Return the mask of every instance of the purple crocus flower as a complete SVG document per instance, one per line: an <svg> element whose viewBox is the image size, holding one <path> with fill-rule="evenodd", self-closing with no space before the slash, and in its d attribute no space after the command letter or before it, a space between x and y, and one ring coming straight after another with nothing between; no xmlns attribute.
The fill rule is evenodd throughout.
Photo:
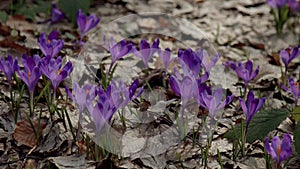
<svg viewBox="0 0 300 169"><path fill-rule="evenodd" d="M113 106L110 104L109 105L109 101L104 99L105 100L99 100L99 103L98 101L94 107L91 102L88 102L87 104L87 108L94 122L96 129L96 135L97 133L99 134L101 130L105 124L105 123L109 122L116 111L115 107L111 107Z"/></svg>
<svg viewBox="0 0 300 169"><path fill-rule="evenodd" d="M295 100L295 104L297 105L298 100L300 96L300 93L299 82L297 82L295 83L293 78L291 76L289 79L289 83L290 87L289 89L285 86L282 84L281 83L281 87L286 91L292 93L293 96Z"/></svg>
<svg viewBox="0 0 300 169"><path fill-rule="evenodd" d="M210 90L204 89L208 87L207 86L203 86L204 88L203 92L201 92L199 97L197 100L200 106L208 110L209 111L209 115L211 119L214 119L214 117L219 114L215 114L217 113L233 100L234 96L233 95L229 96L228 95L224 101L222 101L223 93L222 88L218 88L210 93L208 91Z"/></svg>
<svg viewBox="0 0 300 169"><path fill-rule="evenodd" d="M110 42L109 45L106 41L106 39L104 36L104 44L105 48L109 51L112 56L112 62L110 68L111 69L115 62L126 55L130 53L132 49L132 44L130 43L128 44L126 40L123 40L117 43L114 41L113 37L110 38Z"/></svg>
<svg viewBox="0 0 300 169"><path fill-rule="evenodd" d="M115 107L120 108L120 107L124 107L131 101L136 98L140 96L143 90L143 87L136 93L139 83L138 79L136 79L128 88L123 81L119 81L118 86L116 85L115 81L112 81L111 84L107 90L108 91L110 92L111 98L113 100Z"/></svg>
<svg viewBox="0 0 300 169"><path fill-rule="evenodd" d="M13 75L14 75L15 72L19 70L18 61L18 59L17 58L13 59L14 58L10 55L8 55L6 60L5 60L2 58L0 58L0 68L7 78L7 80L10 86L10 84L11 80Z"/></svg>
<svg viewBox="0 0 300 169"><path fill-rule="evenodd" d="M140 42L139 47L139 51L135 48L133 48L133 52L137 57L141 58L145 66L145 67L149 67L148 64L149 61L154 54L155 52L159 50L159 39L157 39L153 42L151 46L150 45L145 39L142 39Z"/></svg>
<svg viewBox="0 0 300 169"><path fill-rule="evenodd" d="M40 56L36 55L35 55L32 57L26 56L28 55L23 55L21 61L24 67L24 71L18 70L18 74L21 79L27 86L30 93L33 94L34 90L35 87L38 81L42 74L40 70L40 60L41 60Z"/></svg>
<svg viewBox="0 0 300 169"><path fill-rule="evenodd" d="M244 81L246 87L248 84L248 83L256 77L259 71L259 65L253 72L253 64L251 60L248 60L245 64L245 65L240 62L236 65L237 64L231 61L230 61L225 64L225 66L228 66L234 70L240 78Z"/></svg>
<svg viewBox="0 0 300 169"><path fill-rule="evenodd" d="M267 4L273 8L280 8L287 4L288 0L266 0Z"/></svg>
<svg viewBox="0 0 300 169"><path fill-rule="evenodd" d="M92 102L96 96L96 86L94 85L87 84L85 85L81 88L78 83L73 83L74 95L73 100L77 105L78 109L79 107L79 112L82 113L86 107L87 100L89 100L89 102Z"/></svg>
<svg viewBox="0 0 300 169"><path fill-rule="evenodd" d="M40 68L43 74L51 81L54 90L55 92L57 88L61 81L63 80L72 72L73 68L72 64L70 61L65 64L63 68L62 65L62 61L61 57L59 57L56 59L50 56L47 56L43 58L41 62L41 66Z"/></svg>
<svg viewBox="0 0 300 169"><path fill-rule="evenodd" d="M62 20L65 16L62 11L58 9L56 4L52 4L51 15L51 24L53 24Z"/></svg>
<svg viewBox="0 0 300 169"><path fill-rule="evenodd" d="M193 97L198 97L196 96L194 91L197 91L198 87L197 82L194 76L190 75L186 75L182 77L179 73L176 73L176 76L173 76L173 74L170 78L170 86L174 93L180 96L181 96L182 104L184 107L188 101L189 100Z"/></svg>
<svg viewBox="0 0 300 169"><path fill-rule="evenodd" d="M171 50L168 48L167 48L164 50L159 49L158 52L159 56L163 62L165 69L167 69L169 65L174 59L171 58Z"/></svg>
<svg viewBox="0 0 300 169"><path fill-rule="evenodd" d="M209 72L211 68L215 65L219 58L220 57L219 54L217 54L212 58L210 58L206 50L202 49L198 49L196 52L196 54L200 59L202 62L201 61L201 66L204 68L205 72Z"/></svg>
<svg viewBox="0 0 300 169"><path fill-rule="evenodd" d="M195 74L193 75L198 75L200 72L201 65L202 61L201 60L193 50L189 48L189 49L184 50L180 49L178 51L178 58L180 58L183 62L184 64L188 66L188 68ZM184 65L182 64L181 64L182 66ZM181 61L180 63L182 63Z"/></svg>
<svg viewBox="0 0 300 169"><path fill-rule="evenodd" d="M96 133L99 133L102 128L104 125L106 123L110 121L114 113L116 112L117 108L114 104L112 98L110 86L108 86L106 91L105 92L101 86L100 87L97 91L98 98L99 98L95 106L94 106L92 101L87 100L87 108L93 119L96 127Z"/></svg>
<svg viewBox="0 0 300 169"><path fill-rule="evenodd" d="M293 59L294 59L300 55L300 51L299 47L295 47L293 48L287 48L283 50L280 51L280 55L282 60L285 65L287 71L288 65Z"/></svg>
<svg viewBox="0 0 300 169"><path fill-rule="evenodd" d="M269 143L269 139L267 138L265 138L264 143L266 150L277 163L279 164L283 161L289 158L292 154L292 140L290 135L289 134L285 134L283 137L282 142L278 136L273 137L271 144Z"/></svg>
<svg viewBox="0 0 300 169"><path fill-rule="evenodd" d="M42 33L38 39L38 43L41 50L45 56L49 56L53 57L57 55L60 51L64 45L64 43L63 41L58 39L59 34L58 32L54 30L49 34L48 38L47 38L45 33Z"/></svg>
<svg viewBox="0 0 300 169"><path fill-rule="evenodd" d="M254 98L254 95L252 91L251 90L248 92L246 104L245 101L241 98L239 98L240 103L243 110L245 114L246 118L246 131L248 127L253 116L260 110L263 105L265 101L265 99L264 97L260 99L256 98Z"/></svg>
<svg viewBox="0 0 300 169"><path fill-rule="evenodd" d="M100 21L100 17L98 18L93 14L91 14L91 15L87 17L82 11L83 10L78 10L77 15L77 24L79 28L80 32L80 38L82 39L84 37L85 33L97 26L97 25Z"/></svg>
<svg viewBox="0 0 300 169"><path fill-rule="evenodd" d="M300 10L300 2L296 0L289 0L288 4L289 8L293 11L294 14L297 14Z"/></svg>

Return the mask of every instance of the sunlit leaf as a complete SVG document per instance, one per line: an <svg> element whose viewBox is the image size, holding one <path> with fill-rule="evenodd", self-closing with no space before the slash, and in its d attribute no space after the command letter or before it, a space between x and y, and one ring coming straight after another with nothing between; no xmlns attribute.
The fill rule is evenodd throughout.
<svg viewBox="0 0 300 169"><path fill-rule="evenodd" d="M262 111L258 112L253 118L249 126L247 137L247 142L251 143L259 139L259 140L263 140L269 132L277 128L281 122L287 118L289 114L288 110L284 109L273 109L275 110L270 110ZM241 126L242 125L238 124L232 130L225 134L225 137L231 140L235 140L241 138Z"/></svg>
<svg viewBox="0 0 300 169"><path fill-rule="evenodd" d="M295 128L294 135L295 147L296 151L298 154L299 156L300 154L300 123L298 123Z"/></svg>
<svg viewBox="0 0 300 169"><path fill-rule="evenodd" d="M293 111L292 110L291 114L295 120L295 121L299 122L300 118L300 107L295 107Z"/></svg>

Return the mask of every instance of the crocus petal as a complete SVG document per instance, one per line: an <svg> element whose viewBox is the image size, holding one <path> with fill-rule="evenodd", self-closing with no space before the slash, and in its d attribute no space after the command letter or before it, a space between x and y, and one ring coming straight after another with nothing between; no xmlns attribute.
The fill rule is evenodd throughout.
<svg viewBox="0 0 300 169"><path fill-rule="evenodd" d="M287 66L289 63L289 55L287 51L285 50L281 50L280 53L281 58L286 67L287 67Z"/></svg>
<svg viewBox="0 0 300 169"><path fill-rule="evenodd" d="M274 150L273 147L270 146L269 139L267 138L265 138L264 143L266 150L268 153L269 154L270 154L273 159L277 159L277 155Z"/></svg>
<svg viewBox="0 0 300 169"><path fill-rule="evenodd" d="M170 86L172 90L173 90L176 95L180 96L180 92L179 83L175 77L173 76L171 76L170 79Z"/></svg>
<svg viewBox="0 0 300 169"><path fill-rule="evenodd" d="M55 39L56 40L57 40L59 36L59 32L55 30L53 30L53 32L52 30L48 36L48 40L50 40L50 41Z"/></svg>
<svg viewBox="0 0 300 169"><path fill-rule="evenodd" d="M83 34L83 30L85 29L86 17L84 13L83 14L82 10L78 10L77 15L77 24L82 34Z"/></svg>
<svg viewBox="0 0 300 169"><path fill-rule="evenodd" d="M259 99L259 102L256 107L255 112L258 112L264 104L266 99L264 96L263 98Z"/></svg>
<svg viewBox="0 0 300 169"><path fill-rule="evenodd" d="M283 137L281 146L280 161L283 161L289 158L292 154L292 140L290 135L289 134L285 134Z"/></svg>
<svg viewBox="0 0 300 169"><path fill-rule="evenodd" d="M275 156L272 158L274 159L279 163L280 163L280 159L281 147L281 141L279 137L278 136L274 136L276 137L273 137L271 144L271 146L274 152L275 152Z"/></svg>
<svg viewBox="0 0 300 169"><path fill-rule="evenodd" d="M180 91L182 102L185 103L190 99L192 98L193 84L193 83L190 77L186 76L185 76L182 81L181 84Z"/></svg>
<svg viewBox="0 0 300 169"><path fill-rule="evenodd" d="M258 65L257 67L253 73L251 74L250 79L252 80L257 76L259 72L259 68L260 68Z"/></svg>
<svg viewBox="0 0 300 169"><path fill-rule="evenodd" d="M243 99L241 98L239 98L239 101L241 105L243 111L245 114L247 120L249 116L249 113L246 105Z"/></svg>
<svg viewBox="0 0 300 169"><path fill-rule="evenodd" d="M54 4L52 5L51 14L51 24L53 24L57 22L58 22L64 18L64 15L62 11L57 8L56 4Z"/></svg>
<svg viewBox="0 0 300 169"><path fill-rule="evenodd" d="M129 97L131 100L133 96L136 91L137 87L138 87L139 83L138 79L135 79L133 83L130 85L129 90Z"/></svg>
<svg viewBox="0 0 300 169"><path fill-rule="evenodd" d="M251 103L254 99L254 94L252 90L251 90L248 92L246 104L249 109Z"/></svg>

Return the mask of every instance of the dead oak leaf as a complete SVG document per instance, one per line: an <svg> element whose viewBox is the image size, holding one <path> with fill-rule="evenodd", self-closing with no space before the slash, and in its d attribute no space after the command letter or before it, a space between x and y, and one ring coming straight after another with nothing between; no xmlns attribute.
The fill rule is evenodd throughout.
<svg viewBox="0 0 300 169"><path fill-rule="evenodd" d="M32 148L33 147L37 145L37 139L35 135L34 131L29 121L25 120L20 120L16 125L16 127L13 134L13 137L19 144L28 146ZM47 124L44 120L41 120L39 125L39 123L38 120L34 120L32 121L34 129L37 131L39 131L39 137L41 137L42 136L42 132L45 128Z"/></svg>

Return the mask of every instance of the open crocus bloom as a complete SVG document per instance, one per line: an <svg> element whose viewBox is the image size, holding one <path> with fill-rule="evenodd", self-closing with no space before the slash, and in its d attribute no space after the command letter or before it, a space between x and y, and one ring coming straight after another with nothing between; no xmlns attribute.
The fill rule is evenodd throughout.
<svg viewBox="0 0 300 169"><path fill-rule="evenodd" d="M62 65L62 61L61 57L59 57L56 59L50 56L47 56L43 58L41 62L41 66L40 68L43 73L52 83L52 85L54 90L54 92L62 80L66 79L67 76L72 72L73 68L72 64L70 61L65 64L63 68Z"/></svg>
<svg viewBox="0 0 300 169"><path fill-rule="evenodd" d="M18 74L23 82L26 84L30 93L33 93L35 87L38 81L42 74L40 70L40 62L41 58L37 55L35 55L32 57L25 55L23 55L21 60L24 67L24 70L22 71L20 70L19 69Z"/></svg>
<svg viewBox="0 0 300 169"><path fill-rule="evenodd" d="M42 33L38 39L38 44L41 50L45 56L49 56L53 57L57 55L60 51L64 45L64 43L63 41L58 39L59 33L55 30L51 32L47 38L45 33Z"/></svg>
<svg viewBox="0 0 300 169"><path fill-rule="evenodd" d="M237 74L245 83L246 87L248 84L248 83L256 77L259 71L259 65L253 72L253 64L251 60L249 60L244 64L240 62L239 61L237 65L235 62L230 61L225 64L225 66L227 66L233 69Z"/></svg>
<svg viewBox="0 0 300 169"><path fill-rule="evenodd" d="M300 51L299 47L294 47L296 48L287 48L283 50L280 51L280 56L282 60L285 65L286 69L287 68L289 63L294 59L300 55Z"/></svg>
<svg viewBox="0 0 300 169"><path fill-rule="evenodd" d="M267 151L275 161L279 164L283 161L287 159L291 156L292 152L292 140L290 135L289 134L285 134L282 140L277 136L273 137L271 144L270 145L269 140L267 137L264 141L264 144Z"/></svg>
<svg viewBox="0 0 300 169"><path fill-rule="evenodd" d="M82 11L83 10L79 10L77 13L77 24L79 28L80 32L80 35L81 39L84 37L85 33L97 26L97 25L100 21L100 17L98 18L93 14L91 14L91 15L87 17Z"/></svg>
<svg viewBox="0 0 300 169"><path fill-rule="evenodd" d="M217 113L233 100L234 96L233 95L229 96L227 96L225 100L222 101L223 95L224 95L222 89L223 88L217 88L216 90L212 91L212 94L208 93L208 90L203 90L200 95L199 99L197 100L200 106L208 110L209 112L209 117L213 119L217 114L215 113Z"/></svg>
<svg viewBox="0 0 300 169"><path fill-rule="evenodd" d="M145 66L145 67L149 67L148 64L149 61L154 54L155 52L159 50L159 39L157 39L153 42L151 46L150 45L145 39L143 39L140 41L139 48L140 48L139 51L135 48L133 48L133 53L140 58L141 58Z"/></svg>

